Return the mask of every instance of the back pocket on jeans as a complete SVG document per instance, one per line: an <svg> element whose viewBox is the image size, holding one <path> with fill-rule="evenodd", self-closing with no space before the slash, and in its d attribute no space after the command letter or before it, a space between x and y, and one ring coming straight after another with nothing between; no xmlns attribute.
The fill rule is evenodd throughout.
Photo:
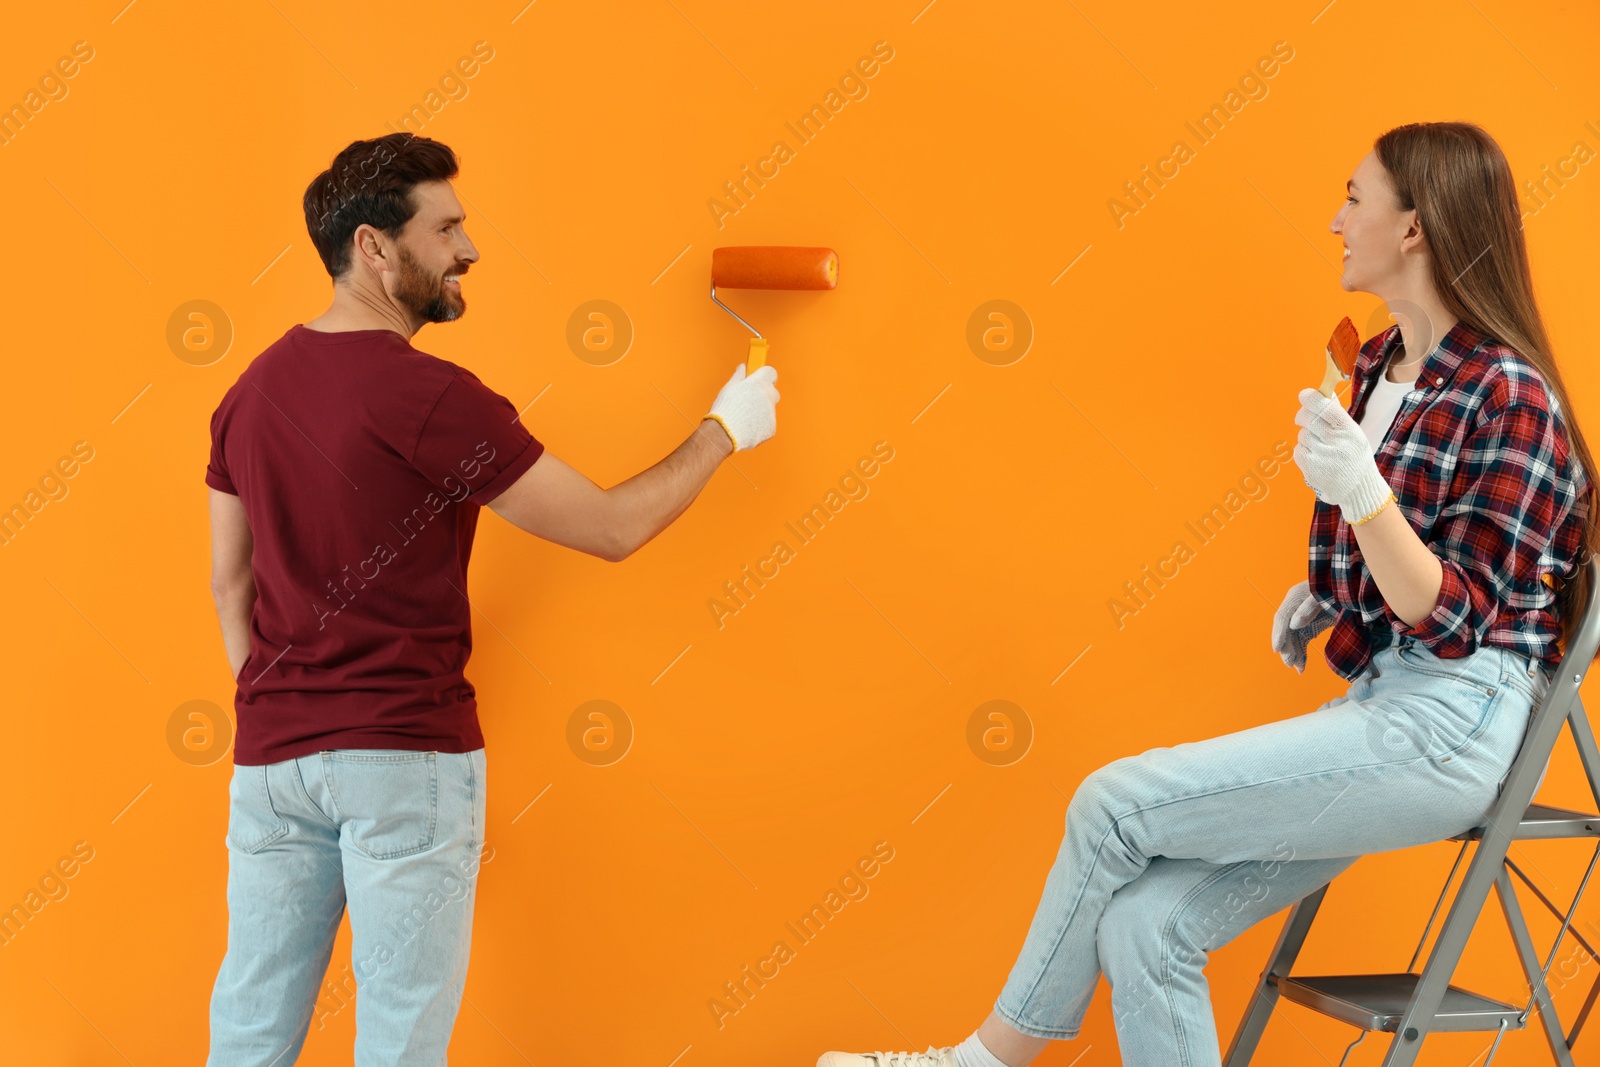
<svg viewBox="0 0 1600 1067"><path fill-rule="evenodd" d="M421 852L433 847L436 823L437 760L434 752L380 750L331 750L322 753L325 778L339 819L349 824L350 845L372 859L393 859Z"/></svg>
<svg viewBox="0 0 1600 1067"><path fill-rule="evenodd" d="M226 843L228 847L251 855L287 834L289 826L274 810L267 784L267 765L250 766L236 765L230 783L230 801Z"/></svg>

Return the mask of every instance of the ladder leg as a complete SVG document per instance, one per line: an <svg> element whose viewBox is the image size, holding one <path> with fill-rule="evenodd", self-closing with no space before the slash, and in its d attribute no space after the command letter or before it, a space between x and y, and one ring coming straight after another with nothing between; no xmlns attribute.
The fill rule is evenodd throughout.
<svg viewBox="0 0 1600 1067"><path fill-rule="evenodd" d="M1299 900L1292 908L1266 965L1254 988L1250 1003L1223 1059L1225 1067L1248 1067L1279 997L1277 979L1288 975L1302 947L1308 932L1328 888L1328 883Z"/></svg>
<svg viewBox="0 0 1600 1067"><path fill-rule="evenodd" d="M1510 833L1492 832L1480 840L1414 990L1411 1001L1401 1018L1382 1062L1382 1067L1413 1067L1462 955L1473 928L1484 906L1494 876L1489 873L1489 865L1502 873Z"/></svg>
<svg viewBox="0 0 1600 1067"><path fill-rule="evenodd" d="M1600 754L1580 696L1575 693L1572 707L1568 714L1568 724L1596 804L1600 806Z"/></svg>
<svg viewBox="0 0 1600 1067"><path fill-rule="evenodd" d="M1495 881L1495 887L1516 947L1519 959L1533 993L1536 1010L1556 1061L1563 1067L1575 1067L1560 1020L1557 1014L1523 914L1508 873L1503 867Z"/></svg>
<svg viewBox="0 0 1600 1067"><path fill-rule="evenodd" d="M1564 721L1579 728L1572 710L1582 706L1576 693L1554 687L1539 704L1517 756L1491 808L1488 821L1435 944L1422 971L1382 1063L1383 1067L1413 1067L1474 927L1485 904L1491 886L1506 876L1504 864L1518 825L1530 803L1541 768L1553 749ZM1585 642L1589 641L1600 621L1597 598L1584 613ZM1597 768L1588 763L1595 750L1590 735L1585 765L1593 784ZM1600 561L1589 560L1590 569L1600 575ZM1579 672L1568 679L1575 687L1582 677ZM1564 1038L1560 1043L1567 1056L1562 1063L1571 1063Z"/></svg>

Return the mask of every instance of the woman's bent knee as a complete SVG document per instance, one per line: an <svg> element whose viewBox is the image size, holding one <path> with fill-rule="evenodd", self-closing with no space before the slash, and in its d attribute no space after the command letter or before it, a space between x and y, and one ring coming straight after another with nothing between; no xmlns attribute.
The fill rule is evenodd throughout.
<svg viewBox="0 0 1600 1067"><path fill-rule="evenodd" d="M1074 817L1114 819L1128 802L1130 794L1131 774L1137 766L1138 756L1128 756L1114 760L1089 773L1080 783L1069 803L1067 814L1069 821Z"/></svg>

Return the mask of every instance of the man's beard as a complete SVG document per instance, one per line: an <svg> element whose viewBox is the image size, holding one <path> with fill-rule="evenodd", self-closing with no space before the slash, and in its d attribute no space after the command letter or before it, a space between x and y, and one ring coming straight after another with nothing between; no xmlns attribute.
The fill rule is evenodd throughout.
<svg viewBox="0 0 1600 1067"><path fill-rule="evenodd" d="M395 297L404 306L426 322L448 322L459 318L465 309L464 297L446 290L442 272L437 278L430 277L417 260L402 246L398 246L400 273L396 284Z"/></svg>

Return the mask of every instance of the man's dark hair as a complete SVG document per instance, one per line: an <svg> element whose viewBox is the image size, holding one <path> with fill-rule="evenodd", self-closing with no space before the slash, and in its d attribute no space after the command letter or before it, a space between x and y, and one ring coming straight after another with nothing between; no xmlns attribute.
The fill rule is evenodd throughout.
<svg viewBox="0 0 1600 1067"><path fill-rule="evenodd" d="M314 178L304 193L303 206L310 237L331 277L338 279L351 265L351 239L358 226L367 223L395 239L417 210L410 194L415 185L426 181L454 179L459 171L454 152L441 142L409 133L395 133L376 138L352 142L335 157L328 170Z"/></svg>

